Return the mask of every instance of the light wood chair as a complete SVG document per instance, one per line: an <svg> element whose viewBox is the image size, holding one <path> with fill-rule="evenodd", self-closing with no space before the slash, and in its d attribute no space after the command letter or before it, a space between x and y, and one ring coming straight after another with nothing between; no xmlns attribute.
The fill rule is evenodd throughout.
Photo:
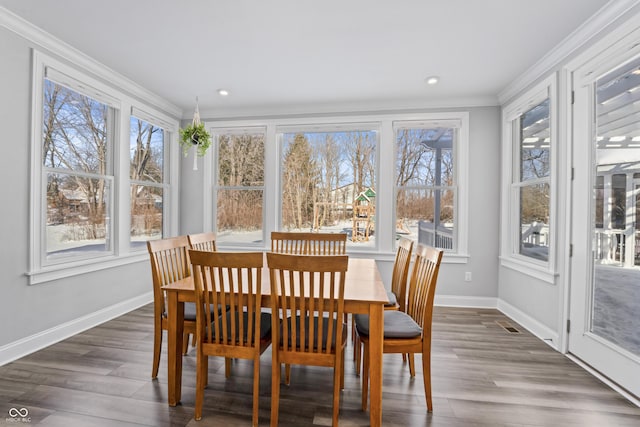
<svg viewBox="0 0 640 427"><path fill-rule="evenodd" d="M230 358L237 358L253 360L253 399L252 426L258 426L260 362L260 356L271 343L271 314L261 312L261 287L263 260L263 252L216 252L191 250L190 255L193 268L197 317L196 376L195 420L200 420L202 416L204 389L207 384L208 366L208 356L225 357L226 367L226 376L229 377ZM227 306L227 311L219 316L207 309L211 306Z"/></svg>
<svg viewBox="0 0 640 427"><path fill-rule="evenodd" d="M431 374L431 336L433 305L438 274L442 257L443 251L427 246L417 245L415 264L410 279L408 304L406 313L399 310L388 310L384 312L384 330L383 353L409 353L410 376L415 377L415 366L413 354L422 352L423 379L428 413L432 411ZM369 315L359 314L356 317L356 331L361 341L364 345L364 360L362 374L362 409L366 411L368 406L369 356Z"/></svg>
<svg viewBox="0 0 640 427"><path fill-rule="evenodd" d="M348 256L310 256L267 253L267 261L270 272L273 341L272 354L271 426L278 426L278 420L281 368L282 364L294 364L333 367L333 425L338 426L340 389L344 386L344 348L346 341L346 327L343 322L344 308L344 286L348 260Z"/></svg>
<svg viewBox="0 0 640 427"><path fill-rule="evenodd" d="M398 310L406 312L406 288L414 241L406 238L401 238L398 243L392 275L391 288L387 293L390 302L384 306L384 310ZM355 317L352 317L352 338L354 342L354 349L353 356L356 363L356 375L360 375L361 363L361 345L355 332ZM403 353L403 361L406 361L406 355Z"/></svg>
<svg viewBox="0 0 640 427"><path fill-rule="evenodd" d="M159 368L163 331L168 329L167 314L165 304L166 296L162 286L184 278L190 276L191 269L188 252L189 244L187 236L175 237L148 241L147 246L150 257L153 287L154 303L154 346L152 372L152 378L156 379ZM183 354L187 352L189 340L189 334L195 334L196 326L196 318L195 305L186 303L184 314L184 337Z"/></svg>
<svg viewBox="0 0 640 427"><path fill-rule="evenodd" d="M205 232L201 233L187 235L191 249L202 251L217 251L216 244L216 234L212 232Z"/></svg>
<svg viewBox="0 0 640 427"><path fill-rule="evenodd" d="M312 255L346 255L346 245L347 237L346 233L324 233L302 232L277 232L275 231L271 233L271 251L275 253Z"/></svg>

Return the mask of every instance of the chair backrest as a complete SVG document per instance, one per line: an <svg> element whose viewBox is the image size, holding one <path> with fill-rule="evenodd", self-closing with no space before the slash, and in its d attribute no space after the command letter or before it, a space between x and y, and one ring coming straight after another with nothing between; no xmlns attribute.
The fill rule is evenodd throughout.
<svg viewBox="0 0 640 427"><path fill-rule="evenodd" d="M399 240L392 274L391 291L395 294L401 311L406 311L406 289L413 245L414 244L412 240L406 238L402 238Z"/></svg>
<svg viewBox="0 0 640 427"><path fill-rule="evenodd" d="M191 269L188 251L189 247L188 237L184 236L155 240L151 240L147 242L147 246L150 257L154 295L154 305L159 312L165 314L165 295L162 286L190 276Z"/></svg>
<svg viewBox="0 0 640 427"><path fill-rule="evenodd" d="M212 232L203 232L205 233L192 234L188 235L189 243L192 249L202 251L207 251L211 252L217 250L216 245L216 234Z"/></svg>
<svg viewBox="0 0 640 427"><path fill-rule="evenodd" d="M322 343L339 343L343 336L344 294L345 276L348 264L348 256L311 256L267 253L267 261L270 272L272 311L274 318L286 319L290 316L293 320L283 320L278 337L283 351L297 353L335 354L336 346ZM319 319L327 318L329 322L317 321L317 329L313 327L315 316ZM295 321L298 315L301 321Z"/></svg>
<svg viewBox="0 0 640 427"><path fill-rule="evenodd" d="M190 254L193 270L197 319L197 331L198 343L213 344L224 346L249 347L260 347L261 315L261 291L262 271L264 254L260 252L216 252L191 250ZM211 304L215 307L227 307L227 312L219 316L217 310L210 310Z"/></svg>
<svg viewBox="0 0 640 427"><path fill-rule="evenodd" d="M274 232L271 233L271 251L277 253L292 254L315 255L342 255L346 254L346 245L347 237L346 233L323 233L301 232Z"/></svg>
<svg viewBox="0 0 640 427"><path fill-rule="evenodd" d="M409 296L407 308L407 312L423 329L423 336L430 336L431 330L433 307L436 285L443 252L442 250L419 244L416 250L416 257L409 285Z"/></svg>

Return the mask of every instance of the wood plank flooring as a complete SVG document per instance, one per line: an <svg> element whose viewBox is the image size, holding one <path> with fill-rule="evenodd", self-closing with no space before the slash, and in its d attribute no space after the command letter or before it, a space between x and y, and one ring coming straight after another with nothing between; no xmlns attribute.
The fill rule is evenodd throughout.
<svg viewBox="0 0 640 427"><path fill-rule="evenodd" d="M490 427L503 426L640 426L640 409L496 310L435 307L432 363L433 414L426 413L419 355L417 359L417 377L412 380L400 355L384 355L383 406L383 425L388 426ZM167 405L166 356L163 352L159 380L150 380L152 349L152 307L148 305L0 368L0 425L34 425L71 427L170 426L174 427L246 426L251 424L251 362L234 361L231 379L224 379L224 361L210 357L209 386L206 391L203 418L199 423L193 420L195 392L195 358L193 350L184 358L182 405L172 408ZM281 386L280 426L325 426L331 423L332 376L327 368L293 367L291 386ZM360 384L352 362L353 347L349 343L346 356L345 387L341 397L340 426L368 426L368 414L360 410ZM270 397L270 349L261 358L260 424L269 425ZM11 408L27 408L29 419L19 420L10 416ZM511 322L521 333L509 333L499 322Z"/></svg>

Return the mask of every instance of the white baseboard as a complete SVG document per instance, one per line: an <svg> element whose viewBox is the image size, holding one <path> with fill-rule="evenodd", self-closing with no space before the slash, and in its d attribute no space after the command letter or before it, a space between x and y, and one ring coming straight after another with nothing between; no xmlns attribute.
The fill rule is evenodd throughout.
<svg viewBox="0 0 640 427"><path fill-rule="evenodd" d="M559 351L559 337L558 333L510 304L500 299L498 299L497 309L521 325L534 335L549 345L556 350Z"/></svg>
<svg viewBox="0 0 640 427"><path fill-rule="evenodd" d="M0 347L0 366L8 363L79 333L117 317L149 303L153 301L153 293L149 292L139 296L110 306L98 311L59 325Z"/></svg>
<svg viewBox="0 0 640 427"><path fill-rule="evenodd" d="M498 299L494 297L475 297L465 296L443 295L435 295L434 305L438 306L453 307L463 307L486 308L497 308Z"/></svg>

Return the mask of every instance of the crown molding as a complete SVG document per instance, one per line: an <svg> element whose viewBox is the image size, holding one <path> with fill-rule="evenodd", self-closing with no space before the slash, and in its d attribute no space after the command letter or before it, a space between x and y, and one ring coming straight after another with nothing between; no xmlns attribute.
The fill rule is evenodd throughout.
<svg viewBox="0 0 640 427"><path fill-rule="evenodd" d="M200 109L200 116L205 119L212 120L255 118L284 118L335 115L386 114L414 112L421 112L434 109L454 109L480 107L494 107L499 106L498 99L494 96L480 96L476 97L447 98L426 100L422 99L408 100L358 102L334 104L312 104L260 106L254 107L225 107ZM181 118L185 120L192 120L192 114L187 113Z"/></svg>
<svg viewBox="0 0 640 427"><path fill-rule="evenodd" d="M37 46L57 55L73 64L78 66L107 82L131 96L139 99L161 110L174 118L179 119L184 113L182 109L164 99L85 54L79 50L64 42L0 5L0 26L4 27Z"/></svg>
<svg viewBox="0 0 640 427"><path fill-rule="evenodd" d="M533 83L539 78L544 76L552 71L581 47L601 34L607 27L632 9L640 4L640 0L616 0L608 3L569 35L559 44L545 55L523 74L498 93L499 105L504 105Z"/></svg>

